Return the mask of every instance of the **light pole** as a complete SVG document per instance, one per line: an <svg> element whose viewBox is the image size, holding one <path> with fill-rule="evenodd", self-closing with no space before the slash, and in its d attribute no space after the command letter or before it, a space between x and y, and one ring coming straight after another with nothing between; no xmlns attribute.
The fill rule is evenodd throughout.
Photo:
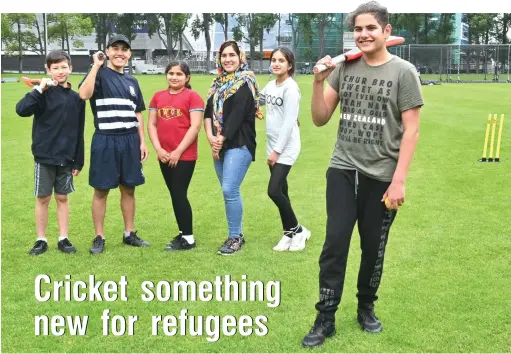
<svg viewBox="0 0 511 354"><path fill-rule="evenodd" d="M47 17L46 13L43 13L44 28L45 38L44 47L45 57L47 56L48 52L47 48L48 42L48 36L47 32L48 28L47 23Z"/></svg>

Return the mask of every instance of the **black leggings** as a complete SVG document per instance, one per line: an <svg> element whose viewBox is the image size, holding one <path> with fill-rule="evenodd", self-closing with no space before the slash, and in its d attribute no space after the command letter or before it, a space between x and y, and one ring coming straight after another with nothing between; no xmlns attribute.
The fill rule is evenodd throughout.
<svg viewBox="0 0 511 354"><path fill-rule="evenodd" d="M357 286L357 296L360 307L378 300L376 295L382 277L384 257L389 231L397 212L388 210L381 199L391 182L383 182L372 179L353 170L343 170L335 168L329 168L327 174L326 204L327 212L326 238L319 261L320 271L319 275L320 299L316 305L316 309L332 319L340 303L343 291L348 254L352 232L357 221L361 247L361 258Z"/></svg>
<svg viewBox="0 0 511 354"><path fill-rule="evenodd" d="M192 210L187 195L188 188L196 165L196 161L179 161L176 167L171 168L167 164L160 162L160 168L171 197L175 217L180 231L182 231L183 235L193 235L192 216Z"/></svg>
<svg viewBox="0 0 511 354"><path fill-rule="evenodd" d="M284 231L285 230L289 230L297 226L298 222L291 205L290 199L288 195L288 191L287 176L292 166L277 163L272 167L270 165L270 171L271 175L268 187L268 195L276 205L278 207Z"/></svg>

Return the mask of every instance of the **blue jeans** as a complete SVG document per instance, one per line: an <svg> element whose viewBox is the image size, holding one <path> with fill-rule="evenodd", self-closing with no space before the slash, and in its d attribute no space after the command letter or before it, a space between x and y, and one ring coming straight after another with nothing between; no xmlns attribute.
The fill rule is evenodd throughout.
<svg viewBox="0 0 511 354"><path fill-rule="evenodd" d="M242 227L243 205L240 193L240 186L252 161L252 156L246 146L239 148L228 149L220 160L214 160L214 167L222 188L224 199L229 232L229 237L239 237L242 232Z"/></svg>

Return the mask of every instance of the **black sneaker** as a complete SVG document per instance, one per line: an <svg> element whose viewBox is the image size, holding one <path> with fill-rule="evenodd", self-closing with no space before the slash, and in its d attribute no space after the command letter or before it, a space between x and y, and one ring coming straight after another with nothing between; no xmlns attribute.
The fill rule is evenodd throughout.
<svg viewBox="0 0 511 354"><path fill-rule="evenodd" d="M136 231L132 232L129 233L131 234L127 237L123 235L123 243L124 243L131 246L140 247L148 247L150 244L137 236Z"/></svg>
<svg viewBox="0 0 511 354"><path fill-rule="evenodd" d="M103 253L104 249L105 242L104 238L98 235L93 241L93 244L90 250L91 255L92 254L96 254Z"/></svg>
<svg viewBox="0 0 511 354"><path fill-rule="evenodd" d="M376 316L374 312L374 306L373 304L362 307L358 307L357 312L357 320L360 325L362 330L372 333L377 333L382 331L382 326L380 322Z"/></svg>
<svg viewBox="0 0 511 354"><path fill-rule="evenodd" d="M69 254L74 253L76 253L76 249L75 248L67 238L64 239L58 242L58 248L61 252Z"/></svg>
<svg viewBox="0 0 511 354"><path fill-rule="evenodd" d="M196 242L191 243L191 245L183 236L182 238L182 234L180 234L177 236L171 241L167 245L164 250L167 251L171 251L188 250L192 249L196 247Z"/></svg>
<svg viewBox="0 0 511 354"><path fill-rule="evenodd" d="M29 252L30 255L34 255L35 256L39 255L43 253L47 250L48 246L46 241L42 240L37 240L34 245L33 247Z"/></svg>
<svg viewBox="0 0 511 354"><path fill-rule="evenodd" d="M245 242L245 240L241 233L239 237L228 238L224 243L220 249L219 248L218 254L225 255L231 255L235 253L240 250Z"/></svg>
<svg viewBox="0 0 511 354"><path fill-rule="evenodd" d="M335 320L327 318L323 314L318 314L315 321L313 326L307 335L303 338L302 345L303 347L312 348L322 345L327 337L330 337L335 334Z"/></svg>
<svg viewBox="0 0 511 354"><path fill-rule="evenodd" d="M183 234L181 233L183 232L179 232L179 234L172 239L172 240L168 242L167 246L170 246L174 244L175 242L179 242L179 241L181 238Z"/></svg>

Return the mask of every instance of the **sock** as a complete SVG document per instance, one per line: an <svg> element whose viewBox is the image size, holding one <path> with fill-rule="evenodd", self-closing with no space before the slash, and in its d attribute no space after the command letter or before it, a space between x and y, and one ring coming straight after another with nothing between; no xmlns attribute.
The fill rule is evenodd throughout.
<svg viewBox="0 0 511 354"><path fill-rule="evenodd" d="M131 233L127 231L124 232L124 237L129 237Z"/></svg>
<svg viewBox="0 0 511 354"><path fill-rule="evenodd" d="M289 238L293 238L294 234L293 229L284 229L284 235Z"/></svg>
<svg viewBox="0 0 511 354"><path fill-rule="evenodd" d="M192 235L183 235L182 238L184 238L189 244L193 244L195 242L194 240L194 236Z"/></svg>
<svg viewBox="0 0 511 354"><path fill-rule="evenodd" d="M61 241L68 238L68 236L61 236L63 235L59 236L59 239L57 240Z"/></svg>
<svg viewBox="0 0 511 354"><path fill-rule="evenodd" d="M302 231L300 224L297 225L297 226L287 229L283 229L286 231L291 231L297 233Z"/></svg>
<svg viewBox="0 0 511 354"><path fill-rule="evenodd" d="M300 224L299 223L296 227L291 229L294 233L301 233L303 230Z"/></svg>
<svg viewBox="0 0 511 354"><path fill-rule="evenodd" d="M46 237L37 237L37 241L43 241L47 242L47 241Z"/></svg>

